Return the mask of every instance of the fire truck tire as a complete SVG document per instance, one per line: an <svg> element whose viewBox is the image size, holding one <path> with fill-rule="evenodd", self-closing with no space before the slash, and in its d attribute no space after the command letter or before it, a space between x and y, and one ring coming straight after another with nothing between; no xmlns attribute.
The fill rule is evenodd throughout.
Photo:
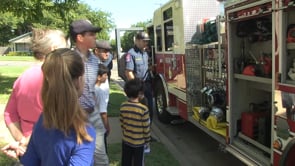
<svg viewBox="0 0 295 166"><path fill-rule="evenodd" d="M172 115L166 110L167 106L167 97L165 92L163 83L161 81L157 81L156 83L155 90L155 105L158 118L160 122L165 123L170 123L172 119Z"/></svg>
<svg viewBox="0 0 295 166"><path fill-rule="evenodd" d="M294 154L295 156L295 139L292 139L286 146L286 148L284 150L280 159L279 166L289 166L294 165L295 161Z"/></svg>

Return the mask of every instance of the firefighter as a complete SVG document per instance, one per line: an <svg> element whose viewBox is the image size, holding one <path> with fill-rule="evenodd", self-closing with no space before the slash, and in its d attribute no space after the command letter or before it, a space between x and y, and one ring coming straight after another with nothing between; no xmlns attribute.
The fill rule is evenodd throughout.
<svg viewBox="0 0 295 166"><path fill-rule="evenodd" d="M129 50L126 56L126 69L125 74L129 81L131 79L137 78L141 79L144 83L144 94L147 101L147 105L149 110L150 117L150 121L152 122L153 114L153 102L152 95L151 78L149 68L149 59L148 52L147 54L146 50L148 47L148 43L150 40L149 35L145 32L138 32L135 36L134 43L134 47ZM152 140L154 140L153 137Z"/></svg>

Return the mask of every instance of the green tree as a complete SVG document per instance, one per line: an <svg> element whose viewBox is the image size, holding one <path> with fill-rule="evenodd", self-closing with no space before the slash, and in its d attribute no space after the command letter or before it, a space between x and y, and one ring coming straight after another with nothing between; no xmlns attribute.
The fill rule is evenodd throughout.
<svg viewBox="0 0 295 166"><path fill-rule="evenodd" d="M29 22L36 22L41 21L44 17L44 11L48 11L53 13L57 13L62 18L64 17L66 12L73 9L77 8L79 0L1 0L0 7L0 13L10 12L14 14L16 16L20 18L23 18Z"/></svg>
<svg viewBox="0 0 295 166"><path fill-rule="evenodd" d="M108 13L100 10L96 11L92 10L89 5L84 4L80 4L77 10L73 11L73 10L70 11L72 16L69 19L70 22L74 21L72 20L83 19L89 19L93 24L102 28L102 31L98 34L97 38L102 39L109 40L110 36L108 35L114 27L113 19L111 17L111 13ZM69 26L69 23L68 24Z"/></svg>
<svg viewBox="0 0 295 166"><path fill-rule="evenodd" d="M21 18L25 21L19 23L17 28L15 31L15 35L17 36L25 33L31 31L32 27L39 27L35 25L42 25L52 27L47 18L49 13L58 19L65 20L66 20L66 14L71 10L75 10L78 6L79 5L78 0L1 0L0 7L0 13L4 14L4 13L8 12L12 13L15 17L20 18Z"/></svg>
<svg viewBox="0 0 295 166"><path fill-rule="evenodd" d="M0 15L0 28L1 32L0 37L0 45L4 45L8 44L8 40L19 35L26 33L32 30L32 28L42 28L40 27L55 28L61 29L66 33L68 33L69 25L73 20L80 19L89 19L95 26L99 26L103 28L102 32L98 34L98 38L104 39L108 40L110 38L108 35L111 30L114 26L110 13L104 12L99 10L97 11L91 9L87 4L79 3L72 8L67 8L61 12L62 5L62 4L55 3L55 8L46 7L40 8L42 15L35 19L33 19L26 17L19 17L23 14L14 13L17 11L15 8L8 8L13 11L0 10L1 14ZM8 0L3 0L4 4ZM16 1L12 0L10 1L13 3ZM36 0L29 2L32 3L36 1ZM3 5L1 1L0 6ZM60 12L54 12L59 10ZM24 2L23 0L19 2Z"/></svg>
<svg viewBox="0 0 295 166"><path fill-rule="evenodd" d="M3 46L7 44L9 39L11 39L11 37L14 37L15 31L19 25L19 23L23 23L23 19L16 18L11 12L7 12L0 15L0 46Z"/></svg>

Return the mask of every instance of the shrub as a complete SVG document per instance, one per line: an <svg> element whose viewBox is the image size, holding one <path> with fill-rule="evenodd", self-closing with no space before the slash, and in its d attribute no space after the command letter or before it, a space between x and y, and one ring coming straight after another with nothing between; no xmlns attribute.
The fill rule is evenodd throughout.
<svg viewBox="0 0 295 166"><path fill-rule="evenodd" d="M14 52L13 51L9 52L6 56L32 56L32 53L30 52Z"/></svg>

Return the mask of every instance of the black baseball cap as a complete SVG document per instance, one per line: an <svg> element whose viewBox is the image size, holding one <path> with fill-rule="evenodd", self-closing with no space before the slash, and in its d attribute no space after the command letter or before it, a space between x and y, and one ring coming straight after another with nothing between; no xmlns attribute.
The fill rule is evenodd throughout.
<svg viewBox="0 0 295 166"><path fill-rule="evenodd" d="M107 50L111 50L112 48L108 41L104 40L96 40L96 48L99 48Z"/></svg>
<svg viewBox="0 0 295 166"><path fill-rule="evenodd" d="M96 32L96 33L101 31L103 29L100 27L95 27L89 20L85 19L80 19L82 20L77 20L72 22L70 25L70 32L71 36L76 36L74 35L80 34L86 32Z"/></svg>
<svg viewBox="0 0 295 166"><path fill-rule="evenodd" d="M137 39L146 40L150 40L149 35L145 32L138 32L135 37Z"/></svg>

